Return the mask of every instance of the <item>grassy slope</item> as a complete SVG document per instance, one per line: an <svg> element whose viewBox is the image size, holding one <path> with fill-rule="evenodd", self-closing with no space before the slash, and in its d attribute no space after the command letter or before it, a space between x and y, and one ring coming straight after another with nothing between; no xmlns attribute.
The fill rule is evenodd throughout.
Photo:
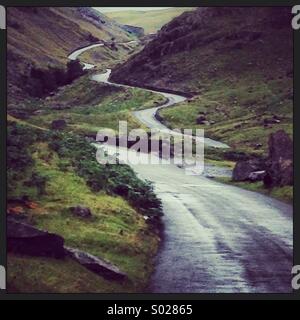
<svg viewBox="0 0 300 320"><path fill-rule="evenodd" d="M48 150L47 145L39 144L30 151L35 161L34 167L26 173L25 178L21 180L9 195L10 198L19 197L26 194L38 203L38 209L30 212L29 216L32 223L43 229L57 233L64 237L67 245L85 250L91 253L105 258L109 261L114 263L129 274L130 280L122 285L102 279L69 260L63 262L51 259L9 255L8 260L8 281L10 290L15 292L142 292L152 270L152 258L157 250L158 238L149 228L140 214L136 213L122 198L109 196L104 194L95 194L90 191L83 179L78 177L66 163ZM31 105L23 106L28 113L38 110L42 110L43 114L31 117L25 121L8 116L8 120L43 131L49 129L52 119L66 118L69 126L68 130L83 134L94 134L102 127L118 128L118 120L128 120L129 127L136 128L141 125L131 116L130 110L151 106L154 101L161 101L162 97L139 89L121 89L99 84L91 81L88 90L86 86L88 76L79 79L73 84L64 88L57 95L46 100L42 106L40 102ZM48 178L47 189L47 195L39 197L35 188L25 187L23 183L30 178L33 169L38 173ZM75 219L65 208L79 203L89 207L95 216L91 222ZM73 107L60 111L53 111L50 107L58 103ZM61 172L61 166L69 169Z"/></svg>
<svg viewBox="0 0 300 320"><path fill-rule="evenodd" d="M111 38L111 33L115 32L114 36L121 41L128 41L131 39L126 32L119 28L112 30L105 27L99 28L82 18L78 13L77 8L35 8L35 10L28 8L8 8L8 49L21 55L29 61L45 67L49 63L66 62L68 54L79 47L87 45L91 42L88 36L91 34L100 39L107 40Z"/></svg>
<svg viewBox="0 0 300 320"><path fill-rule="evenodd" d="M282 13L282 9L251 8L210 8L185 14L173 20L161 30L156 38L145 47L142 51L114 70L112 75L115 80L126 83L137 83L194 93L194 98L170 108L162 109L160 113L166 125L172 128L204 128L206 136L225 142L230 145L232 151L266 157L268 150L267 142L270 133L283 129L292 136L293 102L293 44L288 11ZM268 193L279 199L291 201L293 187L289 186L272 190ZM222 164L224 160L224 151L207 148L205 158L216 160L215 164ZM262 192L263 188L261 184L240 183L239 186ZM275 115L280 118L280 123L267 126L263 126L264 118L271 118ZM203 114L210 125L199 125L196 121ZM263 144L257 148L256 144Z"/></svg>
<svg viewBox="0 0 300 320"><path fill-rule="evenodd" d="M123 11L107 12L106 15L111 18L123 24L126 24L134 26L143 27L146 33L154 33L158 31L163 25L167 23L175 17L186 11L195 9L191 7L179 7L177 8L172 8L159 10L147 11Z"/></svg>
<svg viewBox="0 0 300 320"><path fill-rule="evenodd" d="M141 215L135 212L122 198L109 196L103 193L95 194L87 187L85 181L76 174L70 165L66 167L66 161L59 158L56 153L48 149L47 143L37 143L30 148L35 162L34 171L47 178L46 194L42 196L37 194L35 189L25 187L23 183L26 178L20 181L10 197L19 197L26 193L37 203L38 207L27 211L27 218L38 227L62 235L65 239L66 245L84 250L90 253L103 258L118 265L120 269L128 273L130 280L122 285L110 282L98 277L71 261L58 261L54 259L25 257L9 255L8 282L12 289L23 292L35 291L56 292L128 292L142 290L146 283L152 269L151 260L152 255L156 252L158 239L150 230ZM76 218L66 209L79 203L92 209L93 218L87 221L83 219ZM29 178L31 170L29 170L27 176ZM62 171L62 162L64 166Z"/></svg>
<svg viewBox="0 0 300 320"><path fill-rule="evenodd" d="M75 81L75 83L63 89L53 97L47 99L43 105L39 104L30 107L43 111L37 115L33 115L27 120L30 124L41 125L47 128L51 128L51 122L56 119L65 119L68 125L67 130L71 130L77 133L86 134L96 134L100 128L111 128L117 130L119 125L119 121L126 120L128 123L128 129L143 127L132 114L131 111L153 107L165 101L163 96L142 89L120 88L102 84L89 80L89 74ZM53 110L51 106L60 105L70 108L61 110ZM88 80L89 86L86 86Z"/></svg>
<svg viewBox="0 0 300 320"><path fill-rule="evenodd" d="M68 259L63 261L61 260L37 257L32 257L8 254L8 260L7 265L8 269L7 290L11 293L80 293L103 292L120 292L121 290L120 286L116 285L112 285L112 283L101 278L89 271L72 260Z"/></svg>
<svg viewBox="0 0 300 320"><path fill-rule="evenodd" d="M83 53L79 57L81 61L96 65L97 67L106 68L113 68L116 64L121 63L125 61L132 55L136 53L143 48L138 43L134 43L128 44L124 43L120 43L116 45L117 50L112 50L106 46L97 47L89 50Z"/></svg>
<svg viewBox="0 0 300 320"><path fill-rule="evenodd" d="M129 274L130 280L121 285L104 279L95 275L71 260L59 261L53 259L30 257L8 254L8 277L9 289L14 292L142 292L152 271L152 258L156 253L159 240L157 236L145 223L144 219L122 198L109 196L103 193L95 194L86 186L86 182L76 174L65 160L59 159L55 153L50 152L46 144L37 144L29 150L36 162L9 194L9 198L20 197L25 194L38 203L38 209L30 211L28 216L32 222L39 227L62 235L66 239L66 244L105 258ZM78 134L94 134L102 127L118 129L118 121L127 120L130 128L137 128L141 125L131 114L131 110L150 107L163 101L164 97L139 89L123 89L100 84L89 80L90 74L77 80L71 85L61 88L57 94L42 101L30 101L19 107L29 115L29 119L21 120L8 115L8 120L16 122L33 130L47 131L51 126L51 120L65 118L68 124L67 131L72 131ZM31 178L32 170L48 178L46 195L39 197L35 188L24 186L23 182ZM90 223L73 217L66 208L79 203L90 207L94 215L93 219ZM71 109L53 110L52 107L59 104ZM33 115L38 109L42 114Z"/></svg>
<svg viewBox="0 0 300 320"><path fill-rule="evenodd" d="M105 280L70 260L59 261L54 259L32 257L8 254L8 287L11 292L141 292L146 285L152 270L152 258L156 253L159 240L157 235L136 210L121 197L108 195L104 191L97 193L92 192L84 179L79 176L68 160L59 158L57 154L48 148L47 142L38 143L26 149L33 158L33 164L28 163L21 174L10 170L8 198L22 197L25 193L39 206L34 209L26 209L26 219L40 228L60 234L64 237L67 245L85 250L97 256L102 257L115 264L129 275L129 280L122 284ZM162 101L163 97L138 89L121 89L99 84L90 80L90 74L59 90L54 96L43 99L24 98L21 92L19 105L15 88L15 75L26 74L27 66L33 63L42 68L50 64L57 65L65 64L69 52L78 47L89 43L88 37L89 33L102 39L109 39L114 35L118 42L132 40L125 34L119 33L117 27L114 32L98 29L89 23L79 19L74 8L42 8L37 11L9 9L9 72L11 76L8 81L13 94L9 96L8 113L14 109L20 110L30 118L24 120L14 118L8 114L8 123L15 122L20 126L34 132L48 133L53 119L66 119L68 125L67 130L80 134L94 134L102 127L118 128L118 120L128 120L130 127L138 128L140 124L132 116L130 110L151 106ZM66 209L79 203L92 209L93 216L90 222L73 217ZM106 50L107 58L104 65L102 60L100 68L104 68L126 57L130 50L122 48L117 53ZM47 179L45 194L39 195L36 187L30 186L23 182L31 181L33 172ZM53 105L63 105L63 110L54 110ZM14 139L22 141L26 137L15 135Z"/></svg>
<svg viewBox="0 0 300 320"><path fill-rule="evenodd" d="M248 43L244 49L223 48L221 55L208 55L213 46L208 46L204 50L196 49L191 52L190 60L200 59L204 65L199 69L194 69L193 65L189 65L190 71L196 73L194 78L190 79L189 86L202 92L201 97L195 99L191 102L161 112L161 114L171 126L185 127L191 125L204 128L207 136L226 142L233 148L242 151L266 155L267 150L267 140L270 133L283 128L292 135L293 99L292 78L288 74L292 68L292 43L287 41L282 45L283 38L289 39L290 33L286 30L279 30L276 38L271 33L264 37L265 44L253 43ZM281 118L281 123L268 128L264 128L262 119L271 117L275 114ZM207 121L216 121L212 126L196 125L196 120L201 112L206 113ZM178 59L184 59L183 54L170 58L173 63ZM263 148L255 150L256 143L263 143Z"/></svg>
<svg viewBox="0 0 300 320"><path fill-rule="evenodd" d="M257 182L250 183L248 182L235 182L230 179L231 178L223 177L216 177L215 180L242 188L248 190L261 193L282 201L292 204L293 202L293 187L289 186L279 187L275 187L271 189L266 189L261 181Z"/></svg>
<svg viewBox="0 0 300 320"><path fill-rule="evenodd" d="M155 39L146 46L143 50L113 72L113 79L127 83L139 82L140 84L151 85L188 92L192 92L196 95L192 100L161 111L161 115L169 126L187 128L193 127L204 128L207 136L226 142L234 149L266 156L267 148L267 139L270 133L282 128L292 134L292 109L293 101L292 58L293 50L290 23L280 11L263 8L249 9L223 9L210 8L204 12L200 10L184 14L166 25ZM262 123L264 118L270 118L275 114L281 118L281 123L265 128ZM197 125L196 120L200 113L204 113L207 120L216 123L209 125ZM255 150L256 143L263 143L262 148Z"/></svg>
<svg viewBox="0 0 300 320"><path fill-rule="evenodd" d="M120 41L128 41L133 38L117 25L105 23L102 27L97 27L88 21L79 14L77 8L41 8L16 8L12 7L7 9L7 29L8 41L7 45L8 53L8 62L9 102L21 101L25 93L21 90L24 83L21 76L27 76L31 65L35 65L41 68L46 68L50 65L64 67L68 61L67 57L69 53L78 48L91 43L90 35L100 39L108 40L113 36Z"/></svg>

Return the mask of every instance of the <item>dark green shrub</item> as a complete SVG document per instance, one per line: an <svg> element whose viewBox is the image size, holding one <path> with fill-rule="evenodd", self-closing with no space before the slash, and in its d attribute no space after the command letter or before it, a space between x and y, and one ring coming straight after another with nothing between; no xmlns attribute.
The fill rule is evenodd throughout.
<svg viewBox="0 0 300 320"><path fill-rule="evenodd" d="M29 151L28 148L37 138L36 132L32 129L27 128L14 122L8 122L7 133L7 168L8 194L13 191L16 185L20 180L24 179L27 169L33 165L33 160Z"/></svg>
<svg viewBox="0 0 300 320"><path fill-rule="evenodd" d="M40 98L54 91L59 87L68 84L72 83L75 79L81 76L86 73L83 69L81 64L80 64L79 60L70 60L67 65L67 70L62 69L57 67L49 66L48 69L42 69L34 67L31 68L29 75L25 80L26 84L25 85L28 92L31 96Z"/></svg>
<svg viewBox="0 0 300 320"><path fill-rule="evenodd" d="M140 180L132 169L127 165L110 164L102 165L97 162L96 157L96 149L85 138L78 136L71 136L66 133L52 133L49 146L58 153L60 157L69 159L79 176L83 177L86 181L88 186L95 192L102 190L110 194L120 195L127 200L135 208L144 215L154 216L153 215L162 215L161 201L156 196L153 190L153 186L150 182Z"/></svg>
<svg viewBox="0 0 300 320"><path fill-rule="evenodd" d="M79 60L70 60L67 65L67 82L70 83L77 78L81 76L85 73Z"/></svg>
<svg viewBox="0 0 300 320"><path fill-rule="evenodd" d="M47 178L38 174L39 173L33 172L31 177L30 180L24 182L25 185L29 187L36 187L38 195L41 196L46 194L46 186Z"/></svg>

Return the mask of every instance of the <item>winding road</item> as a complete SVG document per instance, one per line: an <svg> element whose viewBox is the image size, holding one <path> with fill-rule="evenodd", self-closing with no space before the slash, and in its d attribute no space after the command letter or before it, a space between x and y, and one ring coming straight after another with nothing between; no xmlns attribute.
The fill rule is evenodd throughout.
<svg viewBox="0 0 300 320"><path fill-rule="evenodd" d="M216 182L203 176L186 176L185 171L171 164L166 165L134 165L134 169L141 178L150 180L154 183L155 191L162 201L164 213L164 225L163 240L155 262L155 271L152 276L148 290L157 293L232 293L236 292L259 293L286 293L291 292L291 271L293 263L293 213L292 206L260 194ZM133 113L139 120L151 128L166 129L154 116L157 108L153 108ZM165 95L170 100L161 108L185 100L181 96L158 92ZM92 80L121 86L108 81L110 70L105 73L92 76ZM219 148L229 147L225 144L205 138L205 144ZM90 46L80 52L76 57L82 52L90 48Z"/></svg>

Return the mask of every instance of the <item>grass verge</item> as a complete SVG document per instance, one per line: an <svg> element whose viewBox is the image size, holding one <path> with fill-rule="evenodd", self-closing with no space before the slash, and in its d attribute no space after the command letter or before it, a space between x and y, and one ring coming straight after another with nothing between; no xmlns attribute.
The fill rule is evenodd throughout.
<svg viewBox="0 0 300 320"><path fill-rule="evenodd" d="M161 95L141 89L125 88L116 87L105 84L95 82L89 79L90 75L80 78L71 85L65 87L53 97L50 97L40 104L35 103L29 108L23 106L23 109L31 110L30 116L27 120L29 123L47 128L51 128L51 122L56 119L64 119L68 125L66 130L85 135L95 135L100 128L110 128L116 130L119 128L119 121L127 121L129 130L139 128L147 129L132 115L132 111L154 107L165 102L166 98ZM90 83L87 88L87 81Z"/></svg>
<svg viewBox="0 0 300 320"><path fill-rule="evenodd" d="M269 196L287 203L292 204L293 202L293 186L275 187L271 189L266 189L261 181L259 182L235 182L230 179L232 178L224 177L217 177L213 179L215 180L224 183L232 185L248 190L261 193L265 195Z"/></svg>
<svg viewBox="0 0 300 320"><path fill-rule="evenodd" d="M26 220L39 228L56 233L64 237L66 245L86 251L99 257L103 258L116 265L129 276L129 280L122 284L107 281L100 277L95 275L68 259L63 261L47 258L28 257L10 254L8 258L8 286L12 292L142 292L146 286L153 268L152 259L158 249L159 237L155 228L146 222L141 214L130 205L126 199L103 189L95 191L88 185L84 175L79 175L78 169L72 161L72 155L76 158L75 150L70 149L69 157L62 157L49 146L47 140L42 141L40 134L45 137L49 134L30 125L19 124L13 125L9 122L10 126L9 153L9 178L8 199L20 198L26 194L36 205L31 209L27 209L21 214ZM91 219L86 220L73 216L68 208L79 204L90 208L93 215ZM143 187L138 181L135 188ZM140 199L136 188L135 196ZM75 144L81 150L82 146ZM24 154L23 159L19 153ZM11 160L18 159L16 163ZM129 184L134 181L129 179ZM125 173L130 175L131 171Z"/></svg>

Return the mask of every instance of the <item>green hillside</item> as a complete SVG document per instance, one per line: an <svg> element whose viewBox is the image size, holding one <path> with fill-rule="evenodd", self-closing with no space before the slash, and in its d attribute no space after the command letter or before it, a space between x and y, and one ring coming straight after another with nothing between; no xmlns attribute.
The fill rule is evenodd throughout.
<svg viewBox="0 0 300 320"><path fill-rule="evenodd" d="M280 8L200 8L195 11L185 13L164 26L155 39L148 44L142 51L114 70L112 76L113 80L129 84L136 84L176 90L192 94L193 98L176 106L161 111L160 113L167 125L173 128L204 128L206 136L225 142L231 146L233 150L260 155L267 155L267 140L270 133L282 128L292 134L293 94L293 40L288 9Z"/></svg>
<svg viewBox="0 0 300 320"><path fill-rule="evenodd" d="M113 37L118 41L128 41L134 39L134 35L123 29L121 25L113 21L92 8L52 7L10 7L7 11L7 34L8 80L9 84L8 91L11 100L22 100L27 93L25 87L24 77L28 78L32 66L39 68L46 69L50 66L54 66L64 68L68 60L68 56L73 50L100 40L109 40Z"/></svg>
<svg viewBox="0 0 300 320"><path fill-rule="evenodd" d="M154 106L163 99L158 95L139 89L124 89L94 82L90 78L93 71L78 77L66 85L62 85L40 95L34 95L29 92L28 82L34 78L36 86L53 83L53 71L59 74L57 78L66 76L63 71L68 61L68 55L75 49L97 41L114 39L119 42L127 42L136 38L119 24L89 8L8 8L8 85L9 91L7 113L7 212L8 216L46 231L55 233L63 237L66 245L82 250L112 263L129 276L123 283L108 280L92 272L69 258L59 260L51 257L42 257L8 252L8 291L12 293L20 292L43 293L140 292L144 291L153 270L153 259L157 251L160 238L157 222L162 212L160 202L154 193L151 183L140 180L129 166L101 165L96 160L96 148L91 145L91 139L101 127L117 129L119 120L128 120L130 128L137 128L140 124L130 111L135 109ZM134 51L135 47L116 45L113 51L109 46L104 48L105 64L98 67L111 66ZM79 205L90 209L92 217L86 220L73 214L70 208ZM60 130L52 126L54 120L65 121L66 127ZM98 56L83 56L84 62L93 62ZM145 214L154 217L153 223L144 219Z"/></svg>

